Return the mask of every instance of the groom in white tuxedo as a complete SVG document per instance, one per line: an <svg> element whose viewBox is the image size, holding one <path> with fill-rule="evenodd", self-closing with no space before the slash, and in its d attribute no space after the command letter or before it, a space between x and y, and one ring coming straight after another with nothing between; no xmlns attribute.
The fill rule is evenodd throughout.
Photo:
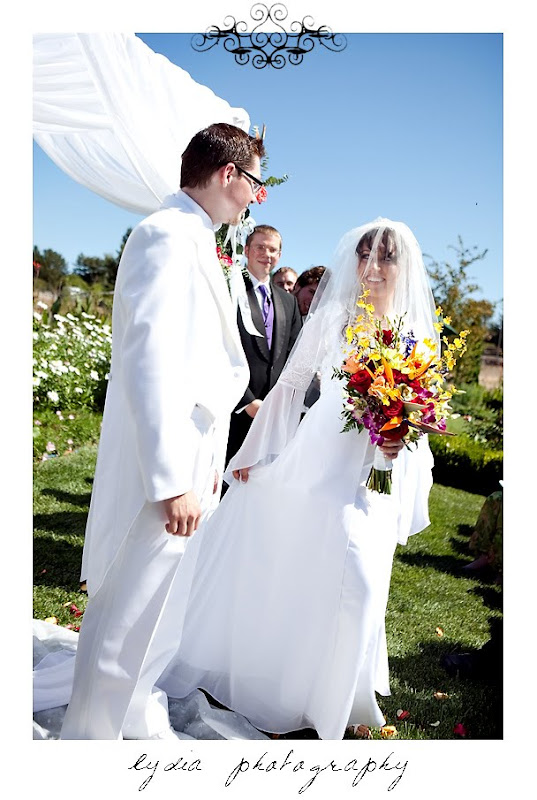
<svg viewBox="0 0 537 800"><path fill-rule="evenodd" d="M236 314L216 252L214 231L222 222L235 223L254 198L260 179L260 160L264 154L262 141L229 124L214 124L194 136L182 156L180 191L166 199L161 209L140 223L128 238L119 267L114 298L112 362L84 548L82 574L86 578L89 598L80 633L72 695L62 728L61 739L172 738L166 696L154 686L180 642L183 610L197 556L197 536L189 538L218 503L231 412L248 384L249 373L237 327Z"/></svg>

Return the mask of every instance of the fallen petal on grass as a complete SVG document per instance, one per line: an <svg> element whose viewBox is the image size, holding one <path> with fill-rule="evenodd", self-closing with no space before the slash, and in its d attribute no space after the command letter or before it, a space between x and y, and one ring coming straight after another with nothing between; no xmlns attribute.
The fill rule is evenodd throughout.
<svg viewBox="0 0 537 800"><path fill-rule="evenodd" d="M465 726L461 723L457 723L454 727L453 729L453 733L458 736L463 738L467 736L467 730Z"/></svg>
<svg viewBox="0 0 537 800"><path fill-rule="evenodd" d="M381 737L384 738L392 738L397 736L398 734L397 730L395 726L391 726L387 725L389 726L383 726L381 729Z"/></svg>
<svg viewBox="0 0 537 800"><path fill-rule="evenodd" d="M435 630L437 636L442 637L444 636L444 632L442 628L438 626L437 626Z"/></svg>
<svg viewBox="0 0 537 800"><path fill-rule="evenodd" d="M400 709L396 712L396 719L399 721L403 721L409 718L410 716L410 712L406 710Z"/></svg>
<svg viewBox="0 0 537 800"><path fill-rule="evenodd" d="M53 616L51 617L47 617L44 621L48 623L57 625L58 624L58 620L57 617Z"/></svg>
<svg viewBox="0 0 537 800"><path fill-rule="evenodd" d="M438 701L443 701L449 698L449 695L443 692L435 692L433 695L435 699L440 700Z"/></svg>

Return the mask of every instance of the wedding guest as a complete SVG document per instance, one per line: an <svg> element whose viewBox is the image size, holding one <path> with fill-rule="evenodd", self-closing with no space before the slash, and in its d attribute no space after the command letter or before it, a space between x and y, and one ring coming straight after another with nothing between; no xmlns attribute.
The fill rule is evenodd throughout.
<svg viewBox="0 0 537 800"><path fill-rule="evenodd" d="M501 482L501 488L488 496L485 500L481 509L473 532L470 538L469 548L476 556L475 560L463 567L464 572L471 574L478 574L486 569L495 571L499 579L502 573L503 533L503 482Z"/></svg>
<svg viewBox="0 0 537 800"><path fill-rule="evenodd" d="M294 270L288 267L281 267L273 273L272 278L273 283L288 292L292 292L298 276Z"/></svg>
<svg viewBox="0 0 537 800"><path fill-rule="evenodd" d="M238 323L241 340L250 370L250 379L245 392L231 417L226 463L239 449L264 399L279 377L301 328L301 319L296 300L291 294L271 283L270 274L278 262L281 254L281 235L274 227L267 225L258 225L246 240L244 252L247 259L246 290L251 312L252 321L256 329L255 333L248 332L239 311Z"/></svg>
<svg viewBox="0 0 537 800"><path fill-rule="evenodd" d="M214 228L223 222L237 224L247 206L254 202L260 185L260 160L265 153L262 141L229 124L215 124L195 134L183 154L179 191L165 199L160 210L138 224L128 239L121 258L114 294L112 361L82 563L89 598L79 637L72 694L62 727L61 739L176 739L169 725L167 696L154 684L172 655L181 636L183 598L188 594L198 539L189 538L217 506L230 413L245 390L249 372L240 341L235 312L217 255ZM192 549L188 568L184 567L184 554Z"/></svg>
<svg viewBox="0 0 537 800"><path fill-rule="evenodd" d="M308 315L312 301L325 270L325 266L316 266L302 273L298 278L293 289L293 293L297 299L302 319Z"/></svg>

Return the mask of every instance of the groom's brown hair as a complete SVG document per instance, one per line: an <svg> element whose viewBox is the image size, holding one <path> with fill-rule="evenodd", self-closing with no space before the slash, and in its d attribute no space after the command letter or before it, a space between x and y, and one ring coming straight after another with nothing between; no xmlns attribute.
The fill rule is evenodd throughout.
<svg viewBox="0 0 537 800"><path fill-rule="evenodd" d="M231 162L244 169L248 170L256 154L261 158L266 154L262 139L251 136L241 129L228 123L216 123L198 132L191 140L182 156L180 187L205 187L209 181L214 172L224 165Z"/></svg>

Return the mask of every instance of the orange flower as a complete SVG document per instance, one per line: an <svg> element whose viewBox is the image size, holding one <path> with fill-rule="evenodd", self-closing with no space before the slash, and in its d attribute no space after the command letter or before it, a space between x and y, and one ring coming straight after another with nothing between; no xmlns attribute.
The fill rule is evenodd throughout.
<svg viewBox="0 0 537 800"><path fill-rule="evenodd" d="M350 356L345 363L343 367L343 371L347 372L348 374L352 375L360 370L361 366L356 360L354 356Z"/></svg>

